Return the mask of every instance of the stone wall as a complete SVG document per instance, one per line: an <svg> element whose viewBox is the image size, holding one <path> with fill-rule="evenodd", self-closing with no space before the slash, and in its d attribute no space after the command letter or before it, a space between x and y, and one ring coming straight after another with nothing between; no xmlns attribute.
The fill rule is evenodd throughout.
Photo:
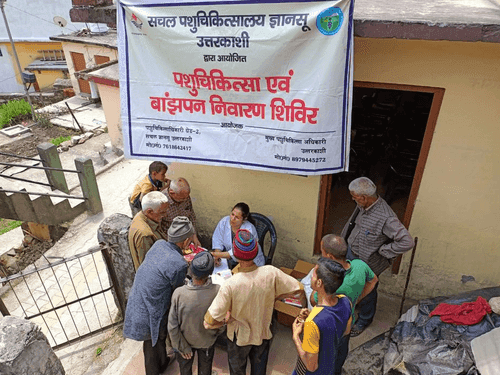
<svg viewBox="0 0 500 375"><path fill-rule="evenodd" d="M11 316L5 316L0 321L0 374L5 375L64 375L65 371L60 361L57 357L49 344L47 339L38 326L27 320Z"/></svg>
<svg viewBox="0 0 500 375"><path fill-rule="evenodd" d="M117 213L110 216L103 220L98 230L98 242L109 246L111 259L113 265L118 279L118 288L120 288L124 297L124 305L126 305L130 291L132 287L135 274L135 270L129 248L128 239L128 232L132 219L126 215ZM113 295L117 306L119 306L117 298L113 289Z"/></svg>

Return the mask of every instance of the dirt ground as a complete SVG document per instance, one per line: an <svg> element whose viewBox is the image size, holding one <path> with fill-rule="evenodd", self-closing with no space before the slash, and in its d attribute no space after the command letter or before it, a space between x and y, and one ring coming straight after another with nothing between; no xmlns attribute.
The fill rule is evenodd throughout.
<svg viewBox="0 0 500 375"><path fill-rule="evenodd" d="M15 123L30 127L31 131L31 135L0 146L0 153L4 153L14 155L28 157L36 157L38 154L36 147L43 142L48 142L52 139L63 136L71 136L79 134L79 132L53 125L48 121L41 121L46 124L33 123L30 114L17 118ZM15 259L0 259L0 265L5 267L3 274L12 274L20 271L40 258L62 235L65 231L59 234L51 241L40 241L34 238L30 242L25 242L17 248ZM23 160L12 156L0 154L0 161L15 163ZM1 227L8 226L12 220L5 219L0 222ZM27 234L26 229L23 233ZM0 166L0 169L4 166Z"/></svg>
<svg viewBox="0 0 500 375"><path fill-rule="evenodd" d="M0 146L0 152L27 157L32 157L37 155L36 146L44 142L48 142L52 139L62 136L71 136L80 134L80 132L74 130L68 129L53 125L45 125L35 124L30 127L32 135L22 139L17 140L14 142ZM20 160L11 156L0 155L0 160L3 162L13 162ZM28 126L33 123L31 120Z"/></svg>

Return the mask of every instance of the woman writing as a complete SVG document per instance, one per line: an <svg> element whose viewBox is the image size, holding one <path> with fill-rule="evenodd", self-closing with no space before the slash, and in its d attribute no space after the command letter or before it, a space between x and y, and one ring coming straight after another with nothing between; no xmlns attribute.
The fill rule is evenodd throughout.
<svg viewBox="0 0 500 375"><path fill-rule="evenodd" d="M217 258L227 259L229 267L232 269L237 263L237 259L233 256L232 245L235 234L239 229L246 229L250 231L257 242L258 240L258 235L250 214L249 206L245 203L241 202L235 205L232 210L230 215L221 219L216 228L213 234L212 241L213 256ZM265 259L261 248L259 244L259 251L257 256L254 260L254 262L258 267L265 265Z"/></svg>

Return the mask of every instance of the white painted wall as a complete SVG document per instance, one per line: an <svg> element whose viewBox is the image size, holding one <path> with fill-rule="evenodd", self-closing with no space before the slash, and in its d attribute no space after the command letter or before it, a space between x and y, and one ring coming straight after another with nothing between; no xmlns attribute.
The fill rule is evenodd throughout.
<svg viewBox="0 0 500 375"><path fill-rule="evenodd" d="M82 29L86 25L83 23L70 23L69 11L72 6L71 0L7 0L4 4L4 9L12 36L15 42L20 41L49 41L49 37L54 35L67 34ZM4 42L8 41L8 35L3 18L4 17L0 17L0 42ZM68 23L65 28L61 28L53 23L54 16L62 16Z"/></svg>
<svg viewBox="0 0 500 375"><path fill-rule="evenodd" d="M23 89L21 84L20 86L15 77L16 73L12 64L11 58L7 51L5 45L0 44L0 54L1 52L0 61L0 93L13 92L22 92Z"/></svg>

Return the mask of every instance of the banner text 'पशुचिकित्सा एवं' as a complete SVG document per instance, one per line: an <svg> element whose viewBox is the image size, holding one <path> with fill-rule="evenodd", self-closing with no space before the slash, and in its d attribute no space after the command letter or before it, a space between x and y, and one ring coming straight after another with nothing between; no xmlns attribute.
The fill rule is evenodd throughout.
<svg viewBox="0 0 500 375"><path fill-rule="evenodd" d="M172 2L145 0L132 0L118 2L118 18L121 112L126 157L155 159L308 175L336 173L347 169L350 134L350 110L352 91L352 19L353 5L352 1L248 2L233 1L219 2Z"/></svg>

